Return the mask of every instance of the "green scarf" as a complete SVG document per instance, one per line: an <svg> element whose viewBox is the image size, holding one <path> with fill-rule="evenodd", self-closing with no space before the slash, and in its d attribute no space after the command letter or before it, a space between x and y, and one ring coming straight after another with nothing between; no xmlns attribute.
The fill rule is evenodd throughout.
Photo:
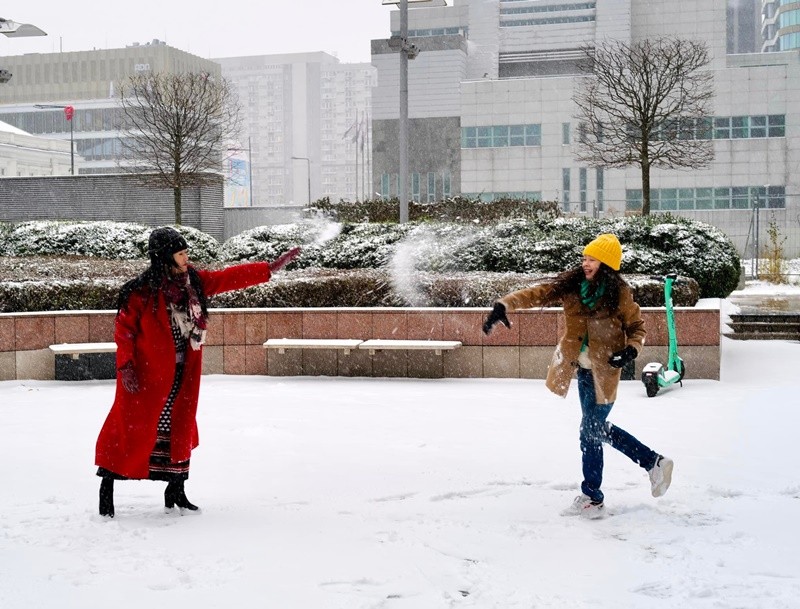
<svg viewBox="0 0 800 609"><path fill-rule="evenodd" d="M588 280L584 279L581 283L580 288L580 292L581 302L591 310L595 308L598 302L605 293L606 286L604 281L602 281L596 285L596 287L592 292L592 283Z"/></svg>

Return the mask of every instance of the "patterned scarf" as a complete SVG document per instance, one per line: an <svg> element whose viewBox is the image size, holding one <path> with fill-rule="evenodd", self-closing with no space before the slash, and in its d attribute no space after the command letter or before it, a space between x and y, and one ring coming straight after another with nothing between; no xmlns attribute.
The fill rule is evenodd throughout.
<svg viewBox="0 0 800 609"><path fill-rule="evenodd" d="M162 290L174 325L179 328L184 338L188 338L193 350L199 350L206 338L207 328L207 318L203 313L196 290L192 287L188 272L166 276L162 283Z"/></svg>
<svg viewBox="0 0 800 609"><path fill-rule="evenodd" d="M595 308L605 292L606 286L604 281L599 282L592 291L593 283L585 279L581 281L580 292L581 302L591 310Z"/></svg>

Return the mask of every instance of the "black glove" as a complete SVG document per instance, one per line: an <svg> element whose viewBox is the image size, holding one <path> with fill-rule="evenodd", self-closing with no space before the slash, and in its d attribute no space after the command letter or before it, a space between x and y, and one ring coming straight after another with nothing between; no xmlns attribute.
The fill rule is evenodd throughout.
<svg viewBox="0 0 800 609"><path fill-rule="evenodd" d="M511 325L506 315L506 306L499 302L495 302L493 309L487 317L483 325L483 332L488 335L496 323L501 322L509 329Z"/></svg>
<svg viewBox="0 0 800 609"><path fill-rule="evenodd" d="M612 354L608 361L609 365L615 368L622 368L631 361L635 360L638 354L637 350L631 346L626 346L625 348Z"/></svg>
<svg viewBox="0 0 800 609"><path fill-rule="evenodd" d="M130 393L137 393L139 390L139 385L137 376L132 363L130 361L123 366L119 370L121 382L125 390Z"/></svg>

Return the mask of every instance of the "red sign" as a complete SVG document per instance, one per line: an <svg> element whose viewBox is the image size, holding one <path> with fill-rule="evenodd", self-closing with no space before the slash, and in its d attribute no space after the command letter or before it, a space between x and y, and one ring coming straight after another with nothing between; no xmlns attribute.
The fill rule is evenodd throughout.
<svg viewBox="0 0 800 609"><path fill-rule="evenodd" d="M71 121L73 117L74 113L74 107L70 105L64 107L64 109L65 117L67 121Z"/></svg>

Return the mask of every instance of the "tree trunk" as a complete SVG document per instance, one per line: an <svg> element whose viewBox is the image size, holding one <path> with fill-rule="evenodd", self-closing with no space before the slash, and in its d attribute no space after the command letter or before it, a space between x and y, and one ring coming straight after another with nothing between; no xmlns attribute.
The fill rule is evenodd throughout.
<svg viewBox="0 0 800 609"><path fill-rule="evenodd" d="M649 216L651 211L650 200L650 164L646 162L641 164L642 192L642 210L641 212L642 216Z"/></svg>
<svg viewBox="0 0 800 609"><path fill-rule="evenodd" d="M182 215L182 205L181 196L182 194L180 186L174 186L173 189L174 202L175 220L175 225L181 225Z"/></svg>

